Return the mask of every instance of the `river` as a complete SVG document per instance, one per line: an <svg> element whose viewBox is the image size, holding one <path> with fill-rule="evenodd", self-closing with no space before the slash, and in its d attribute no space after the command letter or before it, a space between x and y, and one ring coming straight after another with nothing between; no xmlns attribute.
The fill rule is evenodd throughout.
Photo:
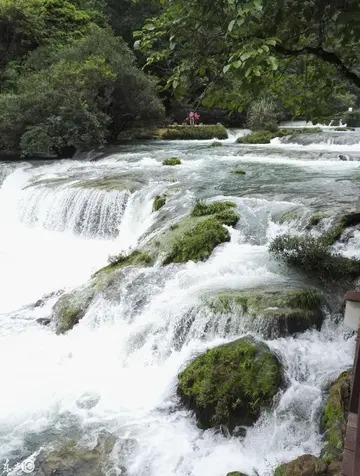
<svg viewBox="0 0 360 476"><path fill-rule="evenodd" d="M360 135L357 142L346 132L330 133L305 144L274 142L263 146L244 146L234 143L235 131L221 147L211 147L211 141L155 142L118 146L94 162L85 158L34 163L20 162L0 163L0 372L2 383L0 398L0 466L9 463L7 474L21 474L15 465L28 457L36 458L41 449L71 437L92 447L100 432L105 430L117 438L117 450L107 461L107 474L137 476L223 476L234 470L269 476L277 465L305 453L319 455L323 444L319 428L319 420L328 384L353 362L354 339L337 317L329 314L320 332L312 330L297 336L268 340L268 345L280 356L286 371L287 387L279 394L274 410L264 413L244 437L227 437L212 430L202 431L197 428L194 418L180 406L176 393L176 375L191 358L208 348L241 336L245 331L235 319L229 324L196 310L201 297L212 291L231 288L242 289L307 284L302 276L274 260L267 250L271 238L287 231L302 233L309 217L316 211L330 215L354 208L359 192L359 183L353 178L360 170ZM57 336L51 327L39 325L36 319L49 317L59 293L83 284L94 271L107 264L109 256L132 249L187 213L197 198L214 200L226 198L236 203L240 221L231 232L231 241L216 248L209 261L132 270L121 285L116 299L99 298L76 327L65 335ZM355 237L341 250L348 255L359 254L360 238ZM158 212L152 212L153 199L160 193L167 193L167 204ZM175 167L163 166L162 159L178 155L183 164ZM296 210L296 219L283 222L280 217L286 212ZM236 166L245 169L246 176L229 173ZM348 161L339 161L338 154L347 154ZM90 406L80 403L87 399L95 402Z"/></svg>

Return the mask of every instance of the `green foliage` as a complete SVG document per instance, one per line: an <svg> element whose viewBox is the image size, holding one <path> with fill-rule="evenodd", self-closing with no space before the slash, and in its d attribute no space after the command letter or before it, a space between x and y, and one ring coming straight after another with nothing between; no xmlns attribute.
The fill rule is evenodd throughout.
<svg viewBox="0 0 360 476"><path fill-rule="evenodd" d="M349 111L345 113L342 120L347 126L352 127L360 127L360 110L354 110L350 112Z"/></svg>
<svg viewBox="0 0 360 476"><path fill-rule="evenodd" d="M195 411L199 426L204 429L222 424L227 425L231 431L238 424L253 424L259 416L262 408L269 407L282 382L282 372L280 364L276 357L271 353L266 345L257 343L252 338L243 338L230 343L214 348L199 356L178 375L178 392L183 402L191 409Z"/></svg>
<svg viewBox="0 0 360 476"><path fill-rule="evenodd" d="M238 169L234 169L230 171L230 173L238 175L246 175L246 172L244 170L237 168Z"/></svg>
<svg viewBox="0 0 360 476"><path fill-rule="evenodd" d="M174 157L167 159L163 160L162 164L164 165L173 166L182 164L180 159L176 157Z"/></svg>
<svg viewBox="0 0 360 476"><path fill-rule="evenodd" d="M333 116L335 112L343 112L356 99L347 81L360 86L358 41L359 37L360 7L357 2L345 2L316 0L288 2L277 0L264 2L259 0L210 2L197 1L190 4L184 0L162 0L162 14L147 20L141 32L135 32L138 47L146 54L148 67L162 69L161 84L165 90L172 90L176 96L195 95L208 106L217 106L240 110L260 96L275 97L294 116L305 116L316 120Z"/></svg>
<svg viewBox="0 0 360 476"><path fill-rule="evenodd" d="M40 0L20 1L17 5L17 13L8 12L10 2L6 0L0 6L0 32L2 17L7 28L16 29L31 23L33 40L25 41L20 33L21 44L18 49L14 43L14 62L7 58L3 65L4 79L0 96L0 149L11 150L20 150L25 154L41 153L62 155L72 153L77 149L89 149L101 146L109 140L115 140L120 131L128 127L150 121L155 124L162 117L163 109L157 95L154 83L135 66L135 57L120 38L116 38L98 14L87 5L86 10L82 10L66 0ZM0 39L0 49L4 38L6 48L7 35ZM101 26L94 24L95 18Z"/></svg>
<svg viewBox="0 0 360 476"><path fill-rule="evenodd" d="M326 441L323 453L323 458L329 463L334 460L340 460L341 458L344 447L344 438L347 420L347 415L344 404L344 398L350 395L351 387L351 374L349 370L341 374L331 386L321 420L321 425L322 429L325 433L325 439Z"/></svg>
<svg viewBox="0 0 360 476"><path fill-rule="evenodd" d="M329 245L327 241L321 238L316 238L309 236L297 236L283 235L274 239L270 245L269 249L278 259L282 259L289 264L302 270L310 277L315 277L324 282L349 281L356 279L360 274L360 261L344 257L338 253L329 250Z"/></svg>
<svg viewBox="0 0 360 476"><path fill-rule="evenodd" d="M277 126L279 115L276 111L276 105L274 101L270 99L265 98L261 98L250 105L247 116L247 124L250 129L255 130L269 130L275 132L277 131Z"/></svg>
<svg viewBox="0 0 360 476"><path fill-rule="evenodd" d="M166 196L162 195L157 195L154 200L153 205L153 211L157 211L163 207L165 205L166 201Z"/></svg>
<svg viewBox="0 0 360 476"><path fill-rule="evenodd" d="M159 134L162 139L171 140L207 140L215 138L220 139L225 139L228 137L227 132L224 126L220 125L199 125L197 126L170 126L165 129L160 129Z"/></svg>

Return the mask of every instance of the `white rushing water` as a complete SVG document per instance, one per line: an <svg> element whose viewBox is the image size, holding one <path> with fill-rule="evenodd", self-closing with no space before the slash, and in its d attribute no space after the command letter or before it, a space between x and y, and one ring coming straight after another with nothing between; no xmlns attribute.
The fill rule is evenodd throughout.
<svg viewBox="0 0 360 476"><path fill-rule="evenodd" d="M274 261L268 252L268 243L277 234L289 230L301 231L306 217L319 210L329 213L353 206L357 185L352 179L359 166L356 162L344 162L322 159L315 167L312 154L295 157L279 144L280 152L247 150L229 142L223 147L211 148L208 143L171 143L129 146L99 161L61 161L46 165L33 164L1 165L0 220L2 227L0 238L0 365L3 388L0 397L0 465L8 461L13 470L10 474L18 474L15 464L30 456L35 457L43 449L72 437L83 445L93 447L100 432L105 429L117 438L117 444L107 463L107 474L135 476L224 476L230 471L257 472L261 476L270 476L277 465L305 453L319 454L322 447L319 419L328 384L352 363L354 338L329 314L321 331L308 331L298 336L268 340L268 345L280 358L285 368L286 386L279 394L274 409L265 413L244 437L227 437L212 430L200 431L193 417L180 406L176 394L176 376L189 360L208 348L237 338L249 330L238 320L216 319L200 305L202 297L222 289L244 289L301 285L305 279ZM81 285L114 254L132 249L187 212L196 197L212 199L228 198L236 203L241 222L231 231L231 241L218 247L207 262L132 270L125 275L113 296L99 295L78 325L65 335L56 336L51 328L39 325L35 319L50 316L56 294L33 306L42 296ZM167 193L167 204L158 212L152 212L153 199L160 193ZM300 217L297 221L280 224L276 217L295 209ZM183 164L178 167L160 166L163 158L174 155L181 157ZM358 239L356 233L343 253L353 255ZM228 173L239 164L248 172L244 178ZM259 337L256 329L249 329L252 334ZM93 401L93 405L83 405L83 401Z"/></svg>

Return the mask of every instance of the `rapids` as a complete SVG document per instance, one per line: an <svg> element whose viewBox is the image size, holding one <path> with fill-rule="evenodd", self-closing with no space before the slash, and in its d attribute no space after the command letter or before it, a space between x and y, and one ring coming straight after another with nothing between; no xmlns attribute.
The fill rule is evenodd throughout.
<svg viewBox="0 0 360 476"><path fill-rule="evenodd" d="M360 187L354 178L360 171L358 161L339 161L343 145L327 144L326 138L307 145L275 143L265 146L241 146L234 143L234 132L222 147L211 147L211 141L157 142L119 146L93 162L89 157L49 162L0 163L0 368L3 385L0 400L0 466L8 462L8 474L21 474L16 465L27 457L36 458L41 449L68 438L74 438L85 445L94 446L98 435L105 430L117 437L116 449L107 465L109 476L121 475L125 466L128 476L223 476L234 470L269 476L277 465L305 453L319 455L322 447L319 420L328 384L353 362L354 338L343 326L338 315L328 315L321 332L307 331L299 336L266 341L285 365L287 386L278 396L275 410L265 413L245 437L227 437L212 430L200 431L191 415L180 406L176 394L176 378L179 371L193 357L206 349L241 336L246 330L235 320L228 322L216 321L199 306L200 298L214 291L232 288L240 289L307 284L302 276L273 260L267 249L269 241L278 234L288 231L303 232L308 218L315 212L334 213L355 207ZM115 301L99 296L76 327L66 335L56 336L51 328L38 325L36 319L49 316L59 293L84 283L94 271L106 264L109 256L133 249L188 212L196 198L233 200L241 219L231 233L231 241L217 248L207 262L132 270L125 278ZM344 254L354 255L359 248L360 236L356 235L340 249ZM160 193L167 193L167 203L159 212L152 212L152 201ZM175 155L181 158L182 165L175 167L162 166L162 160ZM283 212L296 210L298 218L284 224L279 219ZM346 146L354 157L360 157L360 146L352 140ZM238 166L247 171L244 177L229 172ZM84 399L94 400L94 406L81 405Z"/></svg>

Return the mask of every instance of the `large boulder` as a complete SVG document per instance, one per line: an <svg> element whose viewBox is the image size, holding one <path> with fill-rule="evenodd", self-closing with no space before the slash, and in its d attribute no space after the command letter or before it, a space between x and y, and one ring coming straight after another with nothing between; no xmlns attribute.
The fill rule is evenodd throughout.
<svg viewBox="0 0 360 476"><path fill-rule="evenodd" d="M184 405L195 412L199 427L204 429L221 425L226 425L231 432L237 425L251 425L257 420L263 408L269 408L283 381L282 367L277 357L273 355L267 346L249 337L245 337L224 345L209 350L196 358L178 375L178 393Z"/></svg>
<svg viewBox="0 0 360 476"><path fill-rule="evenodd" d="M323 321L322 302L321 294L317 290L311 289L297 289L293 290L281 290L225 291L205 299L206 304L215 315L234 315L243 321L243 328L247 331L255 331L260 333L266 338L276 338L291 335L312 328L320 329Z"/></svg>
<svg viewBox="0 0 360 476"><path fill-rule="evenodd" d="M342 454L344 447L344 442L347 420L351 388L351 371L346 371L341 374L329 388L329 392L321 419L321 428L325 433L325 445L321 456L329 463L342 460Z"/></svg>
<svg viewBox="0 0 360 476"><path fill-rule="evenodd" d="M312 455L303 455L295 460L285 464L280 465L274 472L274 476L328 476L328 466L323 460Z"/></svg>

